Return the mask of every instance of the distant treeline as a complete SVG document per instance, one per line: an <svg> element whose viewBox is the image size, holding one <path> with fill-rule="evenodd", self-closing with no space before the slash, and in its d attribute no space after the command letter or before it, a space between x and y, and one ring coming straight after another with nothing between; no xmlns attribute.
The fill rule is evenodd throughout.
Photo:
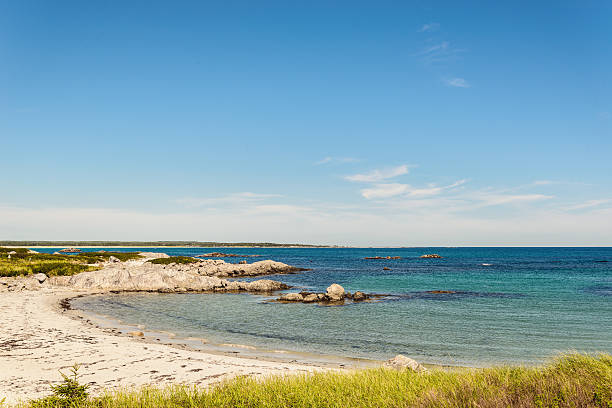
<svg viewBox="0 0 612 408"><path fill-rule="evenodd" d="M173 247L177 246L184 247L328 247L324 245L294 244L287 244L263 242L243 242L235 243L213 242L183 241L89 241L0 241L0 246L20 246L33 247L37 246L56 247L85 247L89 246L96 247L141 247L164 246Z"/></svg>

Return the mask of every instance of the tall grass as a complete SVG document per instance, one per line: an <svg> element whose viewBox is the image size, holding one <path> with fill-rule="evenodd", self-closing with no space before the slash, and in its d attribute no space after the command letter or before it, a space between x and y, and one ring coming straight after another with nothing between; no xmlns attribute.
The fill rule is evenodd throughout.
<svg viewBox="0 0 612 408"><path fill-rule="evenodd" d="M272 377L262 380L240 377L208 390L184 386L175 386L161 389L150 387L135 391L109 393L74 406L107 408L200 407L332 407L336 408L367 407L473 407L486 408L509 407L612 407L612 356L605 354L594 356L573 354L560 357L545 367L500 367L481 369L466 369L447 371L439 369L424 373L383 369L373 369L351 372L325 372L310 374Z"/></svg>

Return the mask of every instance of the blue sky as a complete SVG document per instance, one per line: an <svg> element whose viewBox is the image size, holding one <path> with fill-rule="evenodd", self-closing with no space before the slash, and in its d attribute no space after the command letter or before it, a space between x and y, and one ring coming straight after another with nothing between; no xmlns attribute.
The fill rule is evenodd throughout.
<svg viewBox="0 0 612 408"><path fill-rule="evenodd" d="M142 2L0 1L0 173L4 176L0 196L0 239L108 239L282 241L361 245L612 245L612 4L606 1L502 2L362 2L358 1L260 2Z"/></svg>

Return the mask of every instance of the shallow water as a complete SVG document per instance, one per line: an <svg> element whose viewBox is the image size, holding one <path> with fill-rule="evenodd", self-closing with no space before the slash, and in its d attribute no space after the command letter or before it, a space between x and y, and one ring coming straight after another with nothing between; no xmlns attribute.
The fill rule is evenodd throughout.
<svg viewBox="0 0 612 408"><path fill-rule="evenodd" d="M252 345L266 350L281 349L362 358L385 359L401 352L426 363L479 366L501 363L536 363L557 353L569 350L612 352L612 248L399 248L383 249L289 248L147 248L172 255L194 255L213 251L264 255L250 260L272 259L313 270L293 275L279 275L272 278L303 289L322 291L331 283L339 283L352 293L356 290L395 295L385 301L334 307L313 305L269 303L270 297L246 294L123 294L81 298L74 301L75 307L114 317L128 323L143 324L149 329L173 332L182 337L203 337L214 343L234 343ZM398 260L366 260L362 258L375 255L403 257ZM424 253L439 253L444 259L419 259ZM451 290L457 293L425 293L433 290ZM225 261L238 262L235 257Z"/></svg>

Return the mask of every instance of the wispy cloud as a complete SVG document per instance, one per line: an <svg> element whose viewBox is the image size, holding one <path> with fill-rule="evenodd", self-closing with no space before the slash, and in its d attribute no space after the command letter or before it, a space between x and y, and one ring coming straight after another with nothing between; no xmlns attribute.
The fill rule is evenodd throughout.
<svg viewBox="0 0 612 408"><path fill-rule="evenodd" d="M222 204L240 204L250 202L258 202L266 199L282 197L282 195L274 194L263 194L248 192L239 192L220 197L187 197L174 200L175 203L191 208L201 207Z"/></svg>
<svg viewBox="0 0 612 408"><path fill-rule="evenodd" d="M564 209L567 211L572 211L585 209L589 208L598 207L604 204L607 204L612 203L612 199L598 199L594 200L590 200L577 204L565 207Z"/></svg>
<svg viewBox="0 0 612 408"><path fill-rule="evenodd" d="M361 192L362 196L367 199L378 199L400 196L407 198L421 198L438 195L447 190L453 189L466 183L468 181L464 179L446 186L437 186L431 183L428 187L422 188L414 188L408 184L390 183L377 184L373 187L362 189Z"/></svg>
<svg viewBox="0 0 612 408"><path fill-rule="evenodd" d="M406 184L394 183L387 183L383 184L377 184L373 187L361 190L361 195L367 199L374 199L387 198L395 196L406 193L410 187L410 186Z"/></svg>
<svg viewBox="0 0 612 408"><path fill-rule="evenodd" d="M441 24L433 22L431 23L425 24L417 31L420 32L431 32L436 31L439 29L440 25Z"/></svg>
<svg viewBox="0 0 612 408"><path fill-rule="evenodd" d="M428 45L422 50L412 55L418 57L421 62L426 65L430 65L438 63L447 63L459 59L461 54L467 50L452 47L450 41L443 41L436 44Z"/></svg>
<svg viewBox="0 0 612 408"><path fill-rule="evenodd" d="M469 88L471 86L464 78L460 78L456 77L457 78L453 78L447 79L445 81L446 85L453 87L465 88Z"/></svg>
<svg viewBox="0 0 612 408"><path fill-rule="evenodd" d="M357 162L360 161L356 158L350 157L336 157L328 156L314 163L314 165L320 165L336 163L340 164Z"/></svg>
<svg viewBox="0 0 612 408"><path fill-rule="evenodd" d="M405 164L396 167L381 169L377 169L365 174L358 174L347 176L346 175L345 179L353 182L377 182L407 174L409 171L409 166Z"/></svg>

